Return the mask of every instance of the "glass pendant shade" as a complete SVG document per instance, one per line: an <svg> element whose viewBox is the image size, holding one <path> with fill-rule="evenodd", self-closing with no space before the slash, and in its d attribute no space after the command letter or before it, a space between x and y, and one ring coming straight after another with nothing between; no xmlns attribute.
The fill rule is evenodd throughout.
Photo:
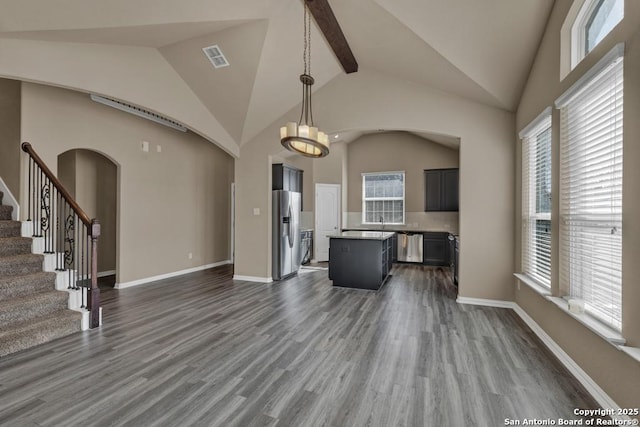
<svg viewBox="0 0 640 427"><path fill-rule="evenodd" d="M285 126L281 127L280 132L281 142L284 147L293 152L309 157L324 157L329 154L329 140L327 135L316 127L305 125L307 124L299 125L295 122L288 122Z"/></svg>

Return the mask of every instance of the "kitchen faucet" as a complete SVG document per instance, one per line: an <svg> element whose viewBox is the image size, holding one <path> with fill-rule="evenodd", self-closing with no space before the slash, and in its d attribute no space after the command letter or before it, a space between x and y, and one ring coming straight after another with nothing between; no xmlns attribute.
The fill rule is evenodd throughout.
<svg viewBox="0 0 640 427"><path fill-rule="evenodd" d="M384 221L384 217L382 216L380 216L379 219L380 222L382 227L382 230L384 230L385 223Z"/></svg>

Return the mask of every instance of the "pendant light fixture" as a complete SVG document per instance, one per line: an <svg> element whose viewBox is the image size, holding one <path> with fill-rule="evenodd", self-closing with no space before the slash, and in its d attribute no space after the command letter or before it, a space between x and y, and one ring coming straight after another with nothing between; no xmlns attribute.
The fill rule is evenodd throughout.
<svg viewBox="0 0 640 427"><path fill-rule="evenodd" d="M304 7L304 49L303 53L304 71L300 78L303 87L302 108L299 122L289 122L280 129L281 143L288 150L301 155L314 158L320 158L329 155L329 140L327 135L314 126L312 111L312 104L311 97L312 93L311 86L315 83L311 74L310 35L310 17L305 0Z"/></svg>

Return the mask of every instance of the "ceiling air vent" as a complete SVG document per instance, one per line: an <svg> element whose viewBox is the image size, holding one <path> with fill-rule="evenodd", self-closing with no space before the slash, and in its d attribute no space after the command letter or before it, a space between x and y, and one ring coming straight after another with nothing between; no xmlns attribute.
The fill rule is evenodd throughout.
<svg viewBox="0 0 640 427"><path fill-rule="evenodd" d="M214 45L208 47L202 48L205 54L215 68L219 68L229 66L229 63L218 46L219 45Z"/></svg>
<svg viewBox="0 0 640 427"><path fill-rule="evenodd" d="M117 109L155 122L169 127L183 132L187 132L187 128L177 122L147 110L113 99L93 94L89 95L93 101L94 101Z"/></svg>

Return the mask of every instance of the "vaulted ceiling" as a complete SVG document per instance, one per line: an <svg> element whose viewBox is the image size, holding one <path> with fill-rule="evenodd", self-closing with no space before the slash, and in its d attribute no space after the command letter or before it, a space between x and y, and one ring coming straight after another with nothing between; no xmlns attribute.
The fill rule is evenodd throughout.
<svg viewBox="0 0 640 427"><path fill-rule="evenodd" d="M247 142L300 103L301 91L298 75L302 72L302 0L159 0L150 1L110 0L67 0L63 3L40 0L0 0L0 39L40 40L58 44L80 43L85 44L146 47L157 51L238 146ZM361 69L368 69L499 109L515 111L553 3L546 0L329 0ZM316 81L316 92L344 71L319 31L312 25L312 73ZM231 64L227 67L214 69L201 48L217 44Z"/></svg>

